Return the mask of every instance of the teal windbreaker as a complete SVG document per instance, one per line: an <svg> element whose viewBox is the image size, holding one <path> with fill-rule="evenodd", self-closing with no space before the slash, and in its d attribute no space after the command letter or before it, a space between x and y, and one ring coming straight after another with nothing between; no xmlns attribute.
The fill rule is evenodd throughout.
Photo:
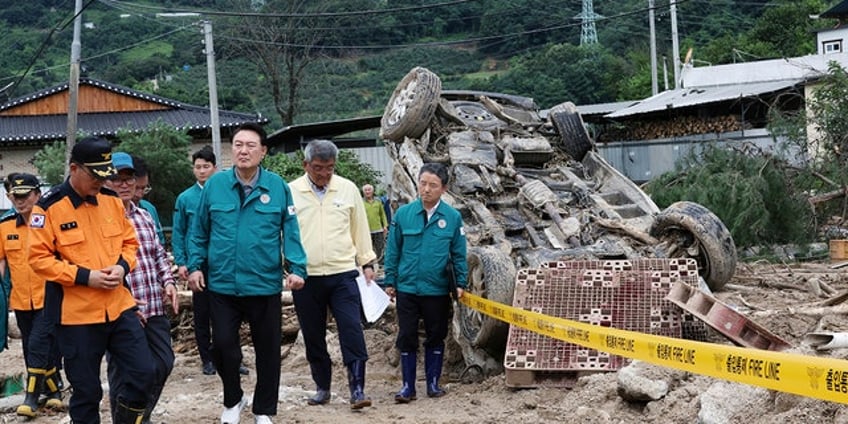
<svg viewBox="0 0 848 424"><path fill-rule="evenodd" d="M452 260L457 286L464 289L467 285L466 239L461 214L442 200L425 226L426 212L420 199L416 200L398 209L392 220L387 241L384 260L385 278L384 284L404 293L425 296L446 295L449 291L449 278L446 271L447 260Z"/></svg>
<svg viewBox="0 0 848 424"><path fill-rule="evenodd" d="M177 266L187 266L188 262L188 257L187 250L192 222L197 212L197 208L202 192L202 188L196 183L182 192L176 199L172 223L172 228L171 243L174 261Z"/></svg>
<svg viewBox="0 0 848 424"><path fill-rule="evenodd" d="M253 191L242 202L240 185L233 168L213 175L204 186L197 209L197 215L191 224L188 248L188 272L200 270L204 264L208 267L207 290L221 294L239 296L256 296L279 294L282 290L283 270L306 278L306 254L301 242L299 227L289 187L281 177L263 168L259 168L259 176Z"/></svg>

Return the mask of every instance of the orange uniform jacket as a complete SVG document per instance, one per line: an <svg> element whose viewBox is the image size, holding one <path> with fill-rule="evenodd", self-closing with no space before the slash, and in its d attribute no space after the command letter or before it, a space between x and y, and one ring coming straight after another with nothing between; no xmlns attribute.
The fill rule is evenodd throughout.
<svg viewBox="0 0 848 424"><path fill-rule="evenodd" d="M12 288L9 303L11 309L21 311L29 311L42 309L44 304L45 280L36 275L29 264L28 255L28 242L29 228L22 215L13 213L0 218L0 259L6 259L11 274Z"/></svg>
<svg viewBox="0 0 848 424"><path fill-rule="evenodd" d="M33 209L30 220L30 248L29 257L31 266L38 275L50 283L57 283L60 290L47 290L47 296L60 296L61 307L60 322L64 325L93 324L113 321L123 312L135 306L135 301L125 284L115 289L88 288L88 281L91 270L98 270L117 264L123 266L126 274L135 267L138 244L133 226L125 216L123 204L111 191L104 190L95 197L81 198L66 181L50 190Z"/></svg>

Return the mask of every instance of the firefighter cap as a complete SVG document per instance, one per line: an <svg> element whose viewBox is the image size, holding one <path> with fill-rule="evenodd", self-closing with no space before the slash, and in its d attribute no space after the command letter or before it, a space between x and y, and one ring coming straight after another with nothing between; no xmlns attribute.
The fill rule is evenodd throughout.
<svg viewBox="0 0 848 424"><path fill-rule="evenodd" d="M71 155L71 162L75 162L86 167L91 171L92 175L99 179L105 179L117 173L112 161L112 152L111 143L106 139L94 136L89 136L81 140L74 145Z"/></svg>

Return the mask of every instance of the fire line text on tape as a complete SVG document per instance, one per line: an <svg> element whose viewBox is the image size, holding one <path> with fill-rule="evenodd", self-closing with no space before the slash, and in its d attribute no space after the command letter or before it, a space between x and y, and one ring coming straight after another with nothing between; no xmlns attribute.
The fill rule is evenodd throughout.
<svg viewBox="0 0 848 424"><path fill-rule="evenodd" d="M459 300L464 305L507 323L563 341L645 362L727 380L839 403L848 403L848 361L836 359L722 345L660 336L588 324L550 316L494 302L466 291Z"/></svg>

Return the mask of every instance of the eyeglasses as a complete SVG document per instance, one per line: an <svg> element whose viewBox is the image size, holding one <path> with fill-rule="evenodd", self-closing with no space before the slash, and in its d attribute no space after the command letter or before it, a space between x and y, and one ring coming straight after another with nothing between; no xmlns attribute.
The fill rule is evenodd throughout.
<svg viewBox="0 0 848 424"><path fill-rule="evenodd" d="M129 176L131 177L123 176L117 176L109 179L116 185L125 184L134 184L137 180L135 176Z"/></svg>

